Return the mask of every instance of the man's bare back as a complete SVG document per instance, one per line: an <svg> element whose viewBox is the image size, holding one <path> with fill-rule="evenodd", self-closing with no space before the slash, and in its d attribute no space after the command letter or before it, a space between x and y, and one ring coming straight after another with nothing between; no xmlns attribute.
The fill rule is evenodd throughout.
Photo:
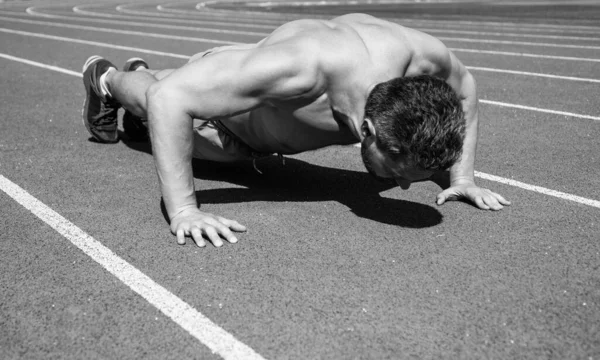
<svg viewBox="0 0 600 360"><path fill-rule="evenodd" d="M84 80L87 96L83 112L85 125L98 141L113 142L117 139L117 111L122 105L131 116L147 117L160 187L172 230L179 244L185 244L185 236L192 237L199 246L205 246L205 236L216 246L223 245L223 238L232 243L238 241L231 231L244 231L245 227L235 221L200 211L197 203L191 159L196 154L193 119L204 119L206 126L203 130L212 131L213 138L229 137L227 143L244 142L239 147L245 155L247 149L265 153L297 153L331 145L361 142L361 156L368 171L377 177L393 179L404 189L408 189L411 182L428 178L436 171L450 169L450 187L437 194L436 203L465 198L481 209L498 210L510 203L494 192L478 187L474 181L474 166L478 132L476 81L460 61L438 40L424 33L363 14L350 14L330 20L299 20L283 25L259 43L220 48L194 56L189 63L176 70L153 72L147 71L119 72L111 62L98 56L90 57L84 66ZM222 161L210 147L226 144L210 143L203 158ZM229 155L231 148L223 149L222 154ZM411 108L409 112L398 109Z"/></svg>
<svg viewBox="0 0 600 360"><path fill-rule="evenodd" d="M298 54L304 54L298 61L316 61L324 78L311 91L311 96L297 101L290 100L276 101L239 115L223 119L222 122L247 144L260 152L291 154L320 148L331 145L343 145L357 143L360 139L351 123L351 119L362 119L367 95L375 84L394 78L435 72L436 68L429 59L434 56L443 56L448 52L438 40L426 34L363 14L349 14L329 20L299 20L285 24L254 46L243 46L243 51L260 51L265 48L295 47ZM221 48L195 60L200 67L205 59L213 54L230 51L239 51L239 46Z"/></svg>

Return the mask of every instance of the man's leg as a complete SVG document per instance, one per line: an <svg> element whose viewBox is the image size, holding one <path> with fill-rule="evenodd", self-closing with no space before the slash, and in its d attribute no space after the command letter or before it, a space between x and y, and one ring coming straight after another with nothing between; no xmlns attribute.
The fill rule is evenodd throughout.
<svg viewBox="0 0 600 360"><path fill-rule="evenodd" d="M161 79L173 70L121 72L110 62L98 56L92 56L85 62L83 80L87 95L83 110L83 121L91 135L98 141L108 143L118 142L117 121L117 111L119 107L123 106L132 113L139 117L146 117L146 90L159 79L152 74L157 74Z"/></svg>
<svg viewBox="0 0 600 360"><path fill-rule="evenodd" d="M106 83L110 93L111 97L129 111L139 117L146 117L146 111L147 107L146 100L146 91L152 84L158 81L149 71L137 71L129 72L113 71L106 75Z"/></svg>
<svg viewBox="0 0 600 360"><path fill-rule="evenodd" d="M127 106L124 106L125 111L123 115L122 124L124 132L129 140L139 142L144 142L149 140L148 123L146 117L136 116L134 112L129 111ZM145 60L139 57L135 57L127 60L123 67L123 72L144 72L149 73L158 80L159 80L165 77L173 71L173 69L163 70L150 70L149 66Z"/></svg>

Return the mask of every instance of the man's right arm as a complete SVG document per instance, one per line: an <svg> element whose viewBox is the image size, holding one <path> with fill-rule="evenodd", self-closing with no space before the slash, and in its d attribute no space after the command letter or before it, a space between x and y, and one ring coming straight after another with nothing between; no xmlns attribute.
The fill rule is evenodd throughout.
<svg viewBox="0 0 600 360"><path fill-rule="evenodd" d="M234 221L202 212L197 207L191 163L193 146L192 118L213 119L247 111L269 100L280 100L303 96L314 84L315 80L310 67L299 66L291 54L286 54L279 50L275 52L254 50L227 51L188 64L151 86L147 93L147 106L152 147L162 195L171 223L171 230L177 237L178 243L185 244L185 236L191 236L199 246L205 246L203 234L216 246L222 246L221 236L230 242L238 241L231 231L245 231L245 227Z"/></svg>
<svg viewBox="0 0 600 360"><path fill-rule="evenodd" d="M222 246L221 235L234 244L237 240L230 229L241 231L246 230L242 225L227 219L219 219L210 214L201 212L198 208L195 193L191 162L193 143L192 118L189 112L185 108L183 99L177 87L152 86L147 93L149 125L154 157L159 180L159 185L170 222L171 230L176 236L178 244L185 244L185 236L192 236L198 246L206 246L202 234L210 238L215 246Z"/></svg>

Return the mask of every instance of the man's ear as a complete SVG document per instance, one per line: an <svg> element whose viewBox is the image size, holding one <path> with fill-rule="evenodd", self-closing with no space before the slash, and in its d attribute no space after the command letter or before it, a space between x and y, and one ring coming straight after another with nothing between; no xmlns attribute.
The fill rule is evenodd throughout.
<svg viewBox="0 0 600 360"><path fill-rule="evenodd" d="M376 130L373 123L370 118L365 118L361 126L361 132L362 134L365 138L371 136L371 135L375 136L376 134Z"/></svg>

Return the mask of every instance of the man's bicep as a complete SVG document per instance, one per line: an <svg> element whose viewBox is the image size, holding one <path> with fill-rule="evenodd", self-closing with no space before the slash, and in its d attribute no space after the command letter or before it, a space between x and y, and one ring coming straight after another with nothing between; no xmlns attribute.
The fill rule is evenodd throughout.
<svg viewBox="0 0 600 360"><path fill-rule="evenodd" d="M208 119L222 117L246 111L260 104L256 97L248 96L240 90L238 81L240 69L244 60L243 50L211 55L204 58L193 61L174 71L170 75L159 81L158 85L167 93L173 94L172 101L176 101L180 108L194 117Z"/></svg>
<svg viewBox="0 0 600 360"><path fill-rule="evenodd" d="M163 79L165 87L169 87L181 94L181 102L193 116L206 119L228 116L248 111L271 100L279 100L292 98L300 96L312 87L313 82L308 71L302 71L303 67L285 51L275 51L260 48L248 50L232 50L208 56L190 63L172 73L169 77Z"/></svg>
<svg viewBox="0 0 600 360"><path fill-rule="evenodd" d="M311 97L324 82L313 52L307 51L307 45L296 42L291 41L267 46L260 46L251 50L241 63L235 75L236 83L235 95L240 98L252 98L259 104L272 104L276 102L283 102L295 99Z"/></svg>

